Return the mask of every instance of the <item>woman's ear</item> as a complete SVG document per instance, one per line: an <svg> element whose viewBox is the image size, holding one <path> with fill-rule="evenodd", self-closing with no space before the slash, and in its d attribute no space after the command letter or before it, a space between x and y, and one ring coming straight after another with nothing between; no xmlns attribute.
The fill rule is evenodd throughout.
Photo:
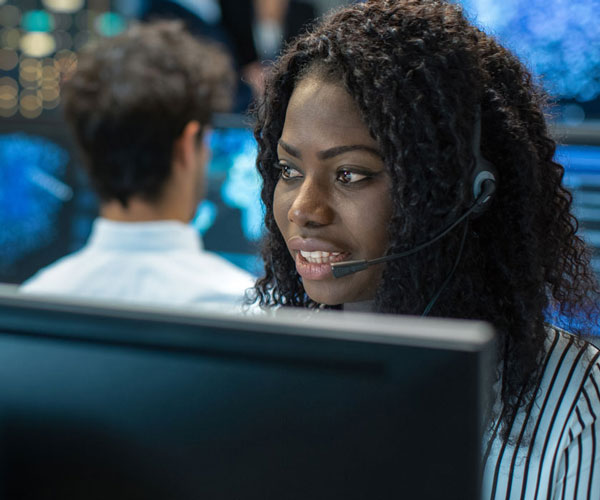
<svg viewBox="0 0 600 500"><path fill-rule="evenodd" d="M180 136L176 139L173 150L173 158L172 165L173 169L177 168L190 169L197 169L197 156L198 152L197 147L198 134L200 133L200 125L198 121L192 120L186 124Z"/></svg>

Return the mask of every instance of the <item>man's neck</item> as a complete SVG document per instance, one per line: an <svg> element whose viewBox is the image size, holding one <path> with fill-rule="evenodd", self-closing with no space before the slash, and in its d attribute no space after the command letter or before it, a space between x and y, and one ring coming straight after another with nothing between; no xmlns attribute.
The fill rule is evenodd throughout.
<svg viewBox="0 0 600 500"><path fill-rule="evenodd" d="M121 222L145 222L167 220L173 220L180 221L185 223L189 222L189 216L177 208L159 203L152 203L136 198L129 198L126 208L118 200L112 200L101 204L100 211L100 216L109 220Z"/></svg>

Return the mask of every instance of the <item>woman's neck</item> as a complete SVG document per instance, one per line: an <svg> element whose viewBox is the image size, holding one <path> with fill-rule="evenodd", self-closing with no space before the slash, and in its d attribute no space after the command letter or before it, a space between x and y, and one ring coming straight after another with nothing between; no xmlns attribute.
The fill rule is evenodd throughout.
<svg viewBox="0 0 600 500"><path fill-rule="evenodd" d="M343 311L362 312L374 312L374 304L375 304L374 300L364 300L366 301L351 302L343 304Z"/></svg>

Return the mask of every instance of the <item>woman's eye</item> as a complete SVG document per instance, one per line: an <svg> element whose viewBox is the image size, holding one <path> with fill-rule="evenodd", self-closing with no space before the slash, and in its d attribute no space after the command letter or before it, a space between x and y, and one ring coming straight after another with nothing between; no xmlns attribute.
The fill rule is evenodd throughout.
<svg viewBox="0 0 600 500"><path fill-rule="evenodd" d="M297 178L301 176L300 172L296 169L287 164L283 163L279 163L278 166L281 172L281 177L284 179L292 179Z"/></svg>
<svg viewBox="0 0 600 500"><path fill-rule="evenodd" d="M369 177L364 174L359 173L346 169L338 171L337 178L341 183L345 184L349 184L358 182Z"/></svg>

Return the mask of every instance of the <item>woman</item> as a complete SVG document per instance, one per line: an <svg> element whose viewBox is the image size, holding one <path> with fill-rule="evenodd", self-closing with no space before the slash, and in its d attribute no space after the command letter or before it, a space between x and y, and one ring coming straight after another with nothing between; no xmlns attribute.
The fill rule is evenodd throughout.
<svg viewBox="0 0 600 500"><path fill-rule="evenodd" d="M439 0L380 0L341 9L289 46L275 66L257 114L258 167L264 181L262 197L266 210L265 276L256 283L256 302L264 307L277 306L371 310L376 312L481 319L493 324L500 340L495 403L491 415L484 453L483 499L600 498L600 367L598 350L576 337L545 323L552 310L577 319L577 333L585 333L597 323L599 287L589 264L589 253L576 233L577 222L570 212L572 198L562 185L563 167L554 161L555 142L550 138L542 111L544 95L515 56L466 21L459 7ZM334 277L331 264L352 260L370 260L396 254L404 255L339 278Z"/></svg>

